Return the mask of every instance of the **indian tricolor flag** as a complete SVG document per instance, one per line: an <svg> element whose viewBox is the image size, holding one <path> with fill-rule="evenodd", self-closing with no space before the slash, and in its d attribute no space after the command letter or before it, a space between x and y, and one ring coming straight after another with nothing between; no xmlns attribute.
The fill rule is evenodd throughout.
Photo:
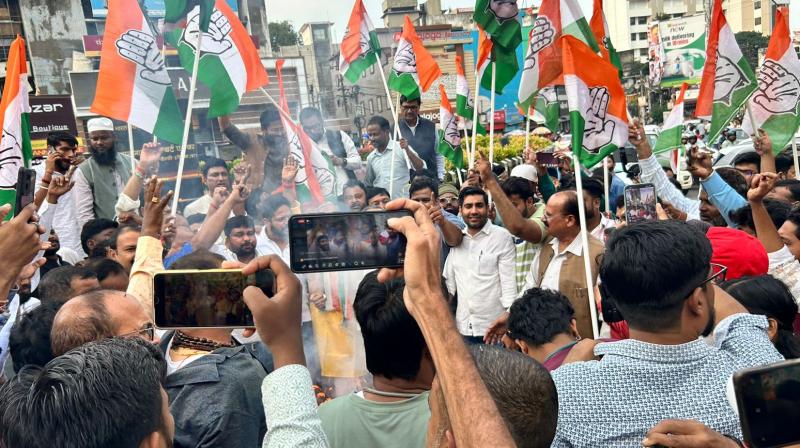
<svg viewBox="0 0 800 448"><path fill-rule="evenodd" d="M156 43L156 38L137 0L109 0L96 92L90 111L97 114L126 122L173 144L180 144L184 122L160 51Z"/></svg>
<svg viewBox="0 0 800 448"><path fill-rule="evenodd" d="M456 167L460 169L464 168L463 152L461 145L461 137L458 128L457 119L446 93L444 86L440 83L439 87L441 100L440 111L440 122L439 141L437 151L452 163Z"/></svg>
<svg viewBox="0 0 800 448"><path fill-rule="evenodd" d="M416 33L410 18L406 14L401 35L388 82L388 86L393 90L410 99L419 98L422 92L426 92L437 78L441 75L441 70L431 55L425 48L421 40Z"/></svg>
<svg viewBox="0 0 800 448"><path fill-rule="evenodd" d="M711 122L707 136L707 142L713 142L757 87L754 74L739 48L731 28L727 23L722 10L722 0L715 0L712 11L706 54L706 58L695 115Z"/></svg>
<svg viewBox="0 0 800 448"><path fill-rule="evenodd" d="M456 114L464 119L466 128L472 128L472 119L474 115L474 100L464 69L462 56L456 54L455 61L457 73L456 86ZM476 132L485 136L486 130L478 122Z"/></svg>
<svg viewBox="0 0 800 448"><path fill-rule="evenodd" d="M365 70L378 61L381 49L377 34L364 6L363 0L356 0L348 24L343 40L340 46L340 71L343 77L355 85Z"/></svg>
<svg viewBox="0 0 800 448"><path fill-rule="evenodd" d="M679 148L682 146L681 139L683 131L684 113L684 99L685 93L689 85L684 82L681 87L680 92L673 107L664 123L660 133L653 149L653 153L656 154Z"/></svg>
<svg viewBox="0 0 800 448"><path fill-rule="evenodd" d="M573 152L577 153L581 165L586 168L591 168L615 150L624 146L628 139L626 97L615 67L601 57L583 42L572 36L567 35L561 38L563 57L563 76L570 114Z"/></svg>
<svg viewBox="0 0 800 448"><path fill-rule="evenodd" d="M564 35L570 35L585 43L596 53L600 50L593 33L576 0L543 0L537 16L529 34L527 43L528 47L519 86L518 95L520 107L524 109L534 104L538 90L546 86L563 84L562 73L562 53L560 37Z"/></svg>
<svg viewBox="0 0 800 448"><path fill-rule="evenodd" d="M593 7L593 13L589 23L591 29L595 37L599 47L601 55L605 59L612 63L618 69L620 78L622 78L622 69L621 62L617 53L610 40L608 25L603 10L603 0L594 0Z"/></svg>
<svg viewBox="0 0 800 448"><path fill-rule="evenodd" d="M208 112L208 118L228 115L236 110L244 93L268 84L268 76L262 64L257 50L247 31L225 0L216 0L209 19L208 31L203 33L201 57L198 69L198 79L210 89L211 95ZM201 6L196 6L188 13L185 26L174 31L171 35L171 41L178 49L181 63L185 69L191 73L193 66L201 23Z"/></svg>
<svg viewBox="0 0 800 448"><path fill-rule="evenodd" d="M26 60L26 52L25 41L18 35L10 47L6 65L5 82L0 103L0 128L2 128L2 145L0 149L0 204L14 204L16 195L15 189L18 175L18 171L21 166L28 167L32 156L30 133L29 114L31 110L29 105L28 94L29 87ZM13 210L5 218L10 219L13 215Z"/></svg>
<svg viewBox="0 0 800 448"><path fill-rule="evenodd" d="M553 132L558 132L558 123L560 112L560 105L557 97L557 93L555 87L547 87L540 90L535 100L533 117L534 121L542 123Z"/></svg>
<svg viewBox="0 0 800 448"><path fill-rule="evenodd" d="M775 24L763 63L758 73L758 88L749 101L749 113L745 113L742 128L752 136L757 129L764 129L770 139L776 154L783 150L797 130L800 123L798 119L798 101L800 101L800 82L797 77L800 73L800 61L794 49L789 29L789 12L785 7L777 8Z"/></svg>
<svg viewBox="0 0 800 448"><path fill-rule="evenodd" d="M288 103L284 88L282 76L282 68L285 62L282 58L275 62L280 96L279 101L280 107L284 112L281 116L282 121L289 145L289 154L298 161L298 171L295 177L295 189L298 201L303 204L319 205L335 196L335 188L336 180L334 168L330 160L314 143L301 127L288 118L289 112Z"/></svg>

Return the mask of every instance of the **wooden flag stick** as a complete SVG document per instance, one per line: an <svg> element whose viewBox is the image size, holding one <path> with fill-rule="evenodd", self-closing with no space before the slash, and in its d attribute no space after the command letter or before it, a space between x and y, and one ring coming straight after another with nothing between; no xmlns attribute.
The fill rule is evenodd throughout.
<svg viewBox="0 0 800 448"><path fill-rule="evenodd" d="M472 144L471 149L469 152L469 157L468 168L470 169L474 168L477 136L478 122L479 95L480 83L480 74L476 66L475 77L475 89L473 93L473 117L472 126L473 130L472 135Z"/></svg>
<svg viewBox="0 0 800 448"><path fill-rule="evenodd" d="M491 83L489 121L490 126L489 135L490 135L489 142L489 159L490 167L493 167L494 157L494 140L495 122L494 118L495 100L496 70L496 64L493 60L491 63Z"/></svg>
<svg viewBox="0 0 800 448"><path fill-rule="evenodd" d="M525 149L529 149L530 147L530 107L528 107L526 113L525 118L526 122L525 129Z"/></svg>
<svg viewBox="0 0 800 448"><path fill-rule="evenodd" d="M136 162L135 163L134 149L133 136L132 127L130 123L127 123L127 129L129 149L129 156L131 160L131 166L135 166Z"/></svg>
<svg viewBox="0 0 800 448"><path fill-rule="evenodd" d="M589 253L589 248L588 237L589 231L587 227L585 205L583 199L582 170L579 159L577 154L573 154L575 170L575 178L578 198L579 218L581 231L580 234L582 249L582 256L584 264L589 304L589 308L594 340L599 338L599 330L597 324L597 307L595 298L594 281L592 274Z"/></svg>
<svg viewBox="0 0 800 448"><path fill-rule="evenodd" d="M605 209L606 213L610 216L611 212L610 195L610 188L611 180L609 174L609 170L607 162L608 161L608 156L602 160L603 165L604 187ZM610 157L614 156L609 156Z"/></svg>
<svg viewBox="0 0 800 448"><path fill-rule="evenodd" d="M186 151L191 123L192 111L196 87L199 63L202 51L202 44L204 32L199 31L196 49L190 81L189 93L187 103L187 107L183 132L177 173L173 201L171 207L173 216L177 215Z"/></svg>

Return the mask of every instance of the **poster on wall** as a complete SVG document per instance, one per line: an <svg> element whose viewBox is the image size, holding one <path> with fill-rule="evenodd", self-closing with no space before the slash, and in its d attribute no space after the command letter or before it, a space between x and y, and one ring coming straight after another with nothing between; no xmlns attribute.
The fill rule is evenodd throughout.
<svg viewBox="0 0 800 448"><path fill-rule="evenodd" d="M663 76L664 66L664 50L659 30L659 22L652 22L648 27L648 81L650 86L656 86L660 84Z"/></svg>
<svg viewBox="0 0 800 448"><path fill-rule="evenodd" d="M689 84L700 84L705 61L705 51L706 39L704 14L697 15L673 19L659 23L659 32L663 49L663 72L660 84L663 87L676 87L685 82Z"/></svg>

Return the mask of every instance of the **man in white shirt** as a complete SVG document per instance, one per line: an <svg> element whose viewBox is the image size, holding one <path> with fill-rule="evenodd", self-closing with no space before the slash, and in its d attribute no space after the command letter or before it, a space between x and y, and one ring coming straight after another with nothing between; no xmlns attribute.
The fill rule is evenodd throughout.
<svg viewBox="0 0 800 448"><path fill-rule="evenodd" d="M388 121L381 116L373 116L368 122L366 130L374 149L367 158L367 171L365 181L367 186L384 188L388 190L392 199L407 196L407 187L410 180L410 170L418 171L427 167L426 163L418 155L405 139L401 139L399 142L391 140L391 127Z"/></svg>
<svg viewBox="0 0 800 448"><path fill-rule="evenodd" d="M463 240L459 246L451 248L444 267L444 275L449 293L457 295L456 321L460 332L467 343L481 343L486 332L493 321L504 313L514 300L516 295L515 268L515 247L513 237L507 230L491 223L488 219L488 197L484 191L476 187L467 187L459 193L460 212L466 224Z"/></svg>
<svg viewBox="0 0 800 448"><path fill-rule="evenodd" d="M340 196L343 192L343 186L347 181L356 179L355 171L361 167L362 161L353 141L344 131L325 130L323 116L318 108L306 107L299 113L299 121L305 132L316 144L321 151L329 156L335 168L336 180L335 194Z"/></svg>
<svg viewBox="0 0 800 448"><path fill-rule="evenodd" d="M545 208L544 221L547 227L549 236L534 259L529 273L520 294L534 287L559 291L568 297L574 309L579 333L585 337L593 334L588 301L588 292L583 258L584 252L580 236L581 230L578 213L578 197L575 191L569 190L557 193L550 197ZM604 248L600 241L589 234L589 247L590 265L594 282L590 287L594 287L598 276L598 268Z"/></svg>
<svg viewBox="0 0 800 448"><path fill-rule="evenodd" d="M212 252L219 254L229 261L237 261L243 263L247 263L259 256L266 255L258 250L254 222L249 216L242 215L229 218L225 225L224 232L226 237L224 246L216 245L213 247Z"/></svg>
<svg viewBox="0 0 800 448"><path fill-rule="evenodd" d="M257 250L265 255L274 254L278 255L287 265L291 265L290 261L288 223L292 213L290 203L284 196L278 195L272 195L262 204L263 222L263 226L261 231L257 237Z"/></svg>
<svg viewBox="0 0 800 448"><path fill-rule="evenodd" d="M85 257L81 246L80 233L82 228L78 226L76 211L74 204L73 194L71 190L61 195L57 204L49 204L45 199L48 193L48 189L53 178L67 175L71 166L76 160L76 153L78 142L75 137L65 132L54 132L49 134L47 139L48 155L47 160L32 167L36 173L36 177L39 182L39 189L36 194L36 201L40 206L40 216L49 207L55 207L52 226L58 236L62 248L69 249Z"/></svg>
<svg viewBox="0 0 800 448"><path fill-rule="evenodd" d="M230 180L227 165L224 160L217 158L211 158L206 160L202 173L201 179L207 190L205 195L187 205L184 209L183 215L187 217L197 214L206 215L213 200L213 194L217 187L224 187L230 190Z"/></svg>

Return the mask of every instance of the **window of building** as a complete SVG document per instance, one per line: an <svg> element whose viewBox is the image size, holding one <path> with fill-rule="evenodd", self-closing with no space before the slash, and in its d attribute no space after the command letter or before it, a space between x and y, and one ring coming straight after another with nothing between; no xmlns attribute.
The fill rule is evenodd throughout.
<svg viewBox="0 0 800 448"><path fill-rule="evenodd" d="M377 112L380 113L382 113L385 107L384 106L385 102L385 98L381 97L379 97L378 100L378 108Z"/></svg>
<svg viewBox="0 0 800 448"><path fill-rule="evenodd" d="M374 114L375 110L374 107L374 103L372 99L370 99L367 104L368 113L371 115Z"/></svg>
<svg viewBox="0 0 800 448"><path fill-rule="evenodd" d="M645 32L640 32L639 34L638 32L639 38L639 40L647 40L647 33Z"/></svg>
<svg viewBox="0 0 800 448"><path fill-rule="evenodd" d="M761 17L756 17L754 20L755 27L756 26L760 26L761 24Z"/></svg>
<svg viewBox="0 0 800 448"><path fill-rule="evenodd" d="M760 9L761 7L761 1L759 0L755 0L753 4L754 4L754 9Z"/></svg>
<svg viewBox="0 0 800 448"><path fill-rule="evenodd" d="M637 35L638 37L637 33L631 33L630 38L631 41L633 42L637 40Z"/></svg>
<svg viewBox="0 0 800 448"><path fill-rule="evenodd" d="M323 28L315 28L313 31L313 40L316 41L323 41L327 40L327 34L325 29Z"/></svg>
<svg viewBox="0 0 800 448"><path fill-rule="evenodd" d="M635 25L636 23L636 19L635 17L631 17L630 20L630 25Z"/></svg>
<svg viewBox="0 0 800 448"><path fill-rule="evenodd" d="M647 23L648 16L642 16L638 18L638 24L642 25Z"/></svg>

